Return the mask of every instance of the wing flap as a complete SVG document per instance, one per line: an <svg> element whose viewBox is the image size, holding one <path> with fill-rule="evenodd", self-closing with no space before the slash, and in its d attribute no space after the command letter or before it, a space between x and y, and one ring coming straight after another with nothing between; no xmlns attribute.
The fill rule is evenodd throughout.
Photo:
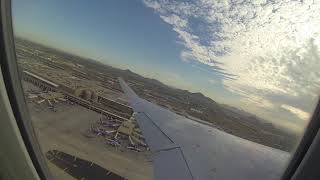
<svg viewBox="0 0 320 180"><path fill-rule="evenodd" d="M140 112L135 115L135 119L137 120L141 130L142 130L142 134L143 134L146 140L148 145L152 151L159 151L163 149L168 149L168 147L175 147L174 142L157 126L145 113L141 112Z"/></svg>
<svg viewBox="0 0 320 180"><path fill-rule="evenodd" d="M135 119L139 122L138 123L146 140L146 141L153 153L153 160L155 176L157 180L163 180L161 179L172 180L180 179L187 180L194 180L190 170L183 153L180 147L171 140L170 137L165 134L157 124L153 122L152 118L150 118L143 112L139 112L135 115Z"/></svg>
<svg viewBox="0 0 320 180"><path fill-rule="evenodd" d="M162 150L157 152L153 155L154 163L154 171L156 179L163 180L193 180L193 178L187 163L186 162L183 154L180 147L171 148L171 149Z"/></svg>

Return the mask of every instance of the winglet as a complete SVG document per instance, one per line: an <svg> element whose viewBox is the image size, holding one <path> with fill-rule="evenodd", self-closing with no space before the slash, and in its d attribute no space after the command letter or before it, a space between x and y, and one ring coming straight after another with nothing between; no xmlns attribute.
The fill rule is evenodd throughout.
<svg viewBox="0 0 320 180"><path fill-rule="evenodd" d="M122 89L131 102L131 103L139 99L139 97L126 83L120 76L118 79L120 83L120 85Z"/></svg>

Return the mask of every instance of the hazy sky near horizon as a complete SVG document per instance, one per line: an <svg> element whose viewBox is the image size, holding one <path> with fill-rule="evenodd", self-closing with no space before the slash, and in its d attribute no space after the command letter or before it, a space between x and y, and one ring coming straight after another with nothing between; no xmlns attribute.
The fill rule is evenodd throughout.
<svg viewBox="0 0 320 180"><path fill-rule="evenodd" d="M13 22L16 35L50 46L84 56L93 58L110 65L124 69L128 69L145 76L157 79L169 85L194 92L200 92L218 102L232 105L253 113L278 125L294 131L301 131L308 121L317 101L320 88L320 53L319 49L320 41L320 1L256 0L249 1L243 0L194 0L190 1L144 0L113 0L103 1L69 0L42 1L36 0L13 0Z"/></svg>

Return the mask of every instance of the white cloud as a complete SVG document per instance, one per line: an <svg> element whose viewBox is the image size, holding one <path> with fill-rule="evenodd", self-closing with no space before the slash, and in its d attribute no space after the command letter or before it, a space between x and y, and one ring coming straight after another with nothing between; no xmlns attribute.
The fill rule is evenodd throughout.
<svg viewBox="0 0 320 180"><path fill-rule="evenodd" d="M295 50L300 48L302 52L308 41L311 37L319 39L320 25L320 4L315 2L310 9L309 3L302 3L298 1L277 1L273 3L258 0L251 2L244 1L240 4L228 2L230 1L201 0L191 3L171 1L160 1L158 2L149 0L144 3L151 8L157 3L156 10L164 21L171 25L186 48L181 54L182 59L192 59L211 66L215 66L216 62L224 63L224 68L228 73L235 74L241 77L235 84L233 80L231 85L238 86L251 83L254 88L285 93L295 93L295 83L287 72L290 70L288 66L296 61L284 58L287 49ZM194 17L195 21L201 22L204 27L204 32L195 32L196 27L188 26L188 21L192 21ZM284 85L283 80L293 82L293 86ZM205 39L209 44L200 43ZM313 42L319 46L319 40ZM199 37L203 33L206 37ZM225 56L221 56L220 53L225 53ZM319 63L315 65L320 67Z"/></svg>
<svg viewBox="0 0 320 180"><path fill-rule="evenodd" d="M212 79L211 80L210 78L209 83L214 84L218 83L217 82L216 80Z"/></svg>
<svg viewBox="0 0 320 180"><path fill-rule="evenodd" d="M167 16L160 16L166 23L170 24L174 24L180 28L184 28L187 27L187 23L189 23L184 19L183 19L178 16L174 14L173 15Z"/></svg>
<svg viewBox="0 0 320 180"><path fill-rule="evenodd" d="M243 96L245 97L240 100L244 102L242 103L249 105L257 107L270 109L274 108L274 104L268 100L263 97L251 94L249 95L245 95Z"/></svg>
<svg viewBox="0 0 320 180"><path fill-rule="evenodd" d="M274 103L267 99L272 94L296 98L309 98L312 105L320 91L320 52L318 48L320 44L320 1L314 1L310 0L302 1L277 0L273 1L261 0L250 1L244 0L228 1L206 0L190 1L144 0L145 5L155 10L163 21L171 25L172 30L176 32L184 48L181 53L181 59L185 61L196 61L212 67L215 71L227 76L232 73L238 78L226 78L221 81L228 90L243 96L242 101L252 105L257 104L251 102L257 102L263 108L271 109ZM313 107L309 106L305 111L311 111Z"/></svg>
<svg viewBox="0 0 320 180"><path fill-rule="evenodd" d="M309 113L304 111L300 109L289 105L284 104L280 106L282 107L280 108L282 108L288 111L297 116L301 119L304 120L308 120L310 118L310 114Z"/></svg>

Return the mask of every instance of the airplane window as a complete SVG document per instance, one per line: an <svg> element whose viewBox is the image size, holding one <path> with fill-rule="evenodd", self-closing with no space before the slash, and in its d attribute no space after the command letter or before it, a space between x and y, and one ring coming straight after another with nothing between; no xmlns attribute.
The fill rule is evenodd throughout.
<svg viewBox="0 0 320 180"><path fill-rule="evenodd" d="M16 53L24 93L33 126L50 171L55 179L122 179L137 180L184 179L209 180L246 179L276 180L281 178L308 124L317 102L320 88L320 1L242 0L223 1L197 0L170 1L164 0L118 0L98 1L76 0L36 1L12 0L12 13Z"/></svg>

